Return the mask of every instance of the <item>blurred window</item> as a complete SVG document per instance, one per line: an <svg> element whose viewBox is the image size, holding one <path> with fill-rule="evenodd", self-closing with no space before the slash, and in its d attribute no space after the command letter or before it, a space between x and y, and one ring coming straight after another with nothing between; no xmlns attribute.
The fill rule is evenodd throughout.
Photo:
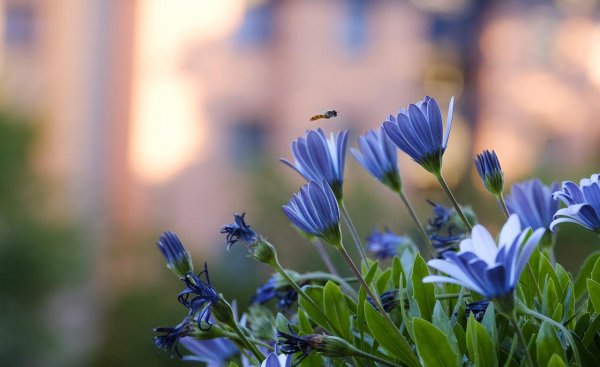
<svg viewBox="0 0 600 367"><path fill-rule="evenodd" d="M344 21L342 22L343 32L343 41L344 45L348 50L360 52L364 49L367 39L367 28L369 4L369 0L345 0L346 11Z"/></svg>
<svg viewBox="0 0 600 367"><path fill-rule="evenodd" d="M5 10L4 14L5 18L4 23L5 27L4 34L5 43L7 47L29 47L33 42L34 36L35 16L33 6L32 4L25 2L8 2L5 6Z"/></svg>
<svg viewBox="0 0 600 367"><path fill-rule="evenodd" d="M230 148L231 159L234 165L238 168L253 168L262 161L264 156L267 137L267 133L264 125L258 121L255 120L251 121L240 121L233 126L230 136L231 137Z"/></svg>
<svg viewBox="0 0 600 367"><path fill-rule="evenodd" d="M266 44L272 38L274 27L274 1L270 0L265 0L263 1L256 1L248 4L242 23L235 36L236 42L241 45L258 46Z"/></svg>

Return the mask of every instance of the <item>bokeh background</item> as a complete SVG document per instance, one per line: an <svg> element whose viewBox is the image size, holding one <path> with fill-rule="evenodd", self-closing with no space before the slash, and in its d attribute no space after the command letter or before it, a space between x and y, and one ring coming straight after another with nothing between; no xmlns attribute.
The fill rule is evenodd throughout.
<svg viewBox="0 0 600 367"><path fill-rule="evenodd" d="M280 208L302 184L302 178L276 161L278 157L290 158L289 143L309 128L350 129L352 146L367 128L377 128L387 115L429 94L439 100L444 112L451 96L456 98L455 119L443 170L461 203L472 205L485 225L498 229L503 218L492 197L484 193L473 166L472 157L484 148L497 150L509 184L537 176L547 182L582 178L600 170L600 3L596 0L511 1L455 0L337 0L325 1L243 0L1 0L0 13L0 366L149 366L185 365L152 347L153 327L177 325L186 311L175 301L181 286L168 270L154 244L162 230L175 230L193 254L197 269L207 261L213 284L229 299L237 299L243 308L256 288L269 277L269 269L246 258L242 247L226 252L220 226L232 221L234 212L246 212L249 224L276 244L283 264L301 270L323 269L323 264L283 217ZM401 233L415 234L399 201L370 177L348 156L345 191L349 208L364 238L373 226L387 226ZM447 203L430 176L401 153L400 164L405 187L423 221L432 214L426 199ZM598 238L567 224L559 234L558 259L574 272L583 257L598 245ZM334 107L340 113L337 119L309 122L308 117Z"/></svg>

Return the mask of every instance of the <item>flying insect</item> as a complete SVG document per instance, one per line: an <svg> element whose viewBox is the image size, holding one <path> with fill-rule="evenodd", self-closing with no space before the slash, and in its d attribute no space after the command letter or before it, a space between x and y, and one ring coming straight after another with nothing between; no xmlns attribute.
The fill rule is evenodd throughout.
<svg viewBox="0 0 600 367"><path fill-rule="evenodd" d="M321 114L315 115L310 118L310 121L315 121L321 119L329 119L335 117L337 117L338 114L336 110L329 110Z"/></svg>

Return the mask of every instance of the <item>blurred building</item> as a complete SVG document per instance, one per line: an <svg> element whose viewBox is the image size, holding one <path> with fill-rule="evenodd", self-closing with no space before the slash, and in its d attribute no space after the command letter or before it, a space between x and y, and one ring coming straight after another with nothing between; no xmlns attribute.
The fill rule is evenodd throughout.
<svg viewBox="0 0 600 367"><path fill-rule="evenodd" d="M385 117L428 93L439 99L444 110L452 94L458 99L447 159L448 178L455 182L471 170L471 157L482 148L497 149L509 180L523 179L540 165L550 169L558 164L575 171L574 162L598 156L600 77L600 31L597 0L513 1L448 0L444 1L345 0L319 1L236 0L143 0L139 1L101 0L3 0L1 9L0 90L3 105L31 115L40 120L43 140L36 157L39 169L65 188L57 198L54 212L80 219L89 233L90 251L103 260L129 235L171 229L181 233L191 247L207 246L219 239L218 228L231 219L231 213L245 211L253 188L245 181L256 167L290 155L289 143L309 128L322 127L327 131L348 127L355 137L368 128L377 128ZM427 186L429 177L402 155L402 169L408 186ZM126 279L127 267L119 267L119 261L98 261L100 278ZM308 117L334 107L340 113L337 119L310 123ZM299 186L302 181L283 167L277 168Z"/></svg>

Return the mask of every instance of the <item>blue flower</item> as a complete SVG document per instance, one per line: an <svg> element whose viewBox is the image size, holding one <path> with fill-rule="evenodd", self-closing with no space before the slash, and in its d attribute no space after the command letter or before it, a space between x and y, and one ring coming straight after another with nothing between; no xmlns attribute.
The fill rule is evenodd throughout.
<svg viewBox="0 0 600 367"><path fill-rule="evenodd" d="M423 282L442 282L461 285L495 301L501 313L510 314L514 308L514 290L525 267L532 253L544 234L545 229L539 228L532 233L530 228L522 230L518 215L512 214L501 230L497 246L495 241L486 229L480 225L474 225L472 232L472 238L463 240L460 245L460 253L445 252L445 260L435 259L429 261L427 265L450 276L431 275L424 278Z"/></svg>
<svg viewBox="0 0 600 367"><path fill-rule="evenodd" d="M210 328L211 307L219 303L220 298L215 288L213 288L210 282L207 266L205 263L205 270L197 275L191 272L189 272L183 280L188 287L178 295L179 302L189 309L189 316L195 316L200 328L203 320ZM202 276L203 274L206 280L202 280Z"/></svg>
<svg viewBox="0 0 600 367"><path fill-rule="evenodd" d="M280 276L273 275L268 281L257 289L255 294L252 298L250 302L263 304L268 302L273 299L277 299L277 308L283 311L288 309L298 298L298 294L291 286L287 285L287 282L282 281Z"/></svg>
<svg viewBox="0 0 600 367"><path fill-rule="evenodd" d="M157 244L158 247L166 261L168 268L181 278L184 278L187 273L193 270L193 265L189 254L175 233L167 231L161 235Z"/></svg>
<svg viewBox="0 0 600 367"><path fill-rule="evenodd" d="M544 185L539 179L535 179L511 185L511 192L506 198L506 203L509 213L514 214L518 214L523 225L532 229L543 228L549 229L552 222L553 216L557 211L559 202L553 197L553 193L558 189L558 183L554 183L549 186Z"/></svg>
<svg viewBox="0 0 600 367"><path fill-rule="evenodd" d="M398 169L396 147L387 136L382 127L377 132L370 130L363 136L358 138L360 151L353 148L350 150L358 162L378 180L390 188L395 191L399 191L401 187L401 182Z"/></svg>
<svg viewBox="0 0 600 367"><path fill-rule="evenodd" d="M322 129L307 131L305 137L296 139L292 144L292 150L295 160L295 165L284 159L279 159L285 164L294 169L308 181L320 182L324 180L330 185L337 199L341 201L342 195L342 188L344 173L344 167L348 134L347 130L341 131L334 137L332 132L328 140Z"/></svg>
<svg viewBox="0 0 600 367"><path fill-rule="evenodd" d="M468 232L462 221L454 208L446 207L428 200L428 203L433 206L433 211L434 217L429 219L426 231L430 240L438 255L441 256L447 251L456 251L460 242L468 236ZM475 214L468 208L462 208L470 222L475 222Z"/></svg>
<svg viewBox="0 0 600 367"><path fill-rule="evenodd" d="M186 361L205 362L207 367L220 367L224 365L236 355L239 354L239 350L237 346L227 338L217 338L205 340L199 340L192 337L182 337L179 343L182 345L192 353L191 355L185 355L181 358Z"/></svg>
<svg viewBox="0 0 600 367"><path fill-rule="evenodd" d="M388 120L383 122L383 127L386 133L395 144L415 161L428 171L436 174L440 172L442 164L442 157L447 145L452 121L454 101L452 97L450 102L445 132L444 134L441 112L438 104L435 99L427 96L421 101L415 104L411 104L407 109L401 109L397 116L390 115Z"/></svg>
<svg viewBox="0 0 600 367"><path fill-rule="evenodd" d="M239 241L243 242L246 246L250 246L254 244L258 239L258 235L246 224L244 219L245 213L240 214L234 214L234 219L235 223L231 224L225 225L221 228L221 233L226 234L227 249L229 250L232 245Z"/></svg>
<svg viewBox="0 0 600 367"><path fill-rule="evenodd" d="M176 356L181 357L181 354L178 348L180 340L193 332L194 326L191 318L187 317L176 327L160 327L153 330L164 334L154 337L154 343L157 348Z"/></svg>
<svg viewBox="0 0 600 367"><path fill-rule="evenodd" d="M475 163L478 173L486 189L493 194L499 195L503 192L504 186L504 175L495 151L484 150L484 151L476 156Z"/></svg>
<svg viewBox="0 0 600 367"><path fill-rule="evenodd" d="M482 322L484 316L488 306L489 306L490 300L485 298L478 301L469 303L466 306L465 313L465 317L469 317L470 314L473 314L474 318L479 322Z"/></svg>
<svg viewBox="0 0 600 367"><path fill-rule="evenodd" d="M341 244L340 217L339 208L334 194L331 187L324 180L321 183L311 182L303 186L298 194L294 194L293 199L286 205L282 207L285 214L293 224L303 231L313 236L321 238L329 244L337 246Z"/></svg>
<svg viewBox="0 0 600 367"><path fill-rule="evenodd" d="M291 357L284 354L282 354L278 356L274 353L270 353L264 361L262 362L261 367L290 367L292 361Z"/></svg>
<svg viewBox="0 0 600 367"><path fill-rule="evenodd" d="M410 246L413 243L409 237L397 235L389 230L379 231L374 229L366 240L366 247L368 251L376 255L380 259L391 258L397 254L397 248L402 245Z"/></svg>
<svg viewBox="0 0 600 367"><path fill-rule="evenodd" d="M568 206L559 210L555 213L553 222L550 227L553 232L558 223L566 222L570 222L578 224L591 231L600 233L600 174L593 174L589 179L585 178L580 181L579 187L574 182L568 181L562 183L562 190L554 193L554 197L559 199Z"/></svg>

